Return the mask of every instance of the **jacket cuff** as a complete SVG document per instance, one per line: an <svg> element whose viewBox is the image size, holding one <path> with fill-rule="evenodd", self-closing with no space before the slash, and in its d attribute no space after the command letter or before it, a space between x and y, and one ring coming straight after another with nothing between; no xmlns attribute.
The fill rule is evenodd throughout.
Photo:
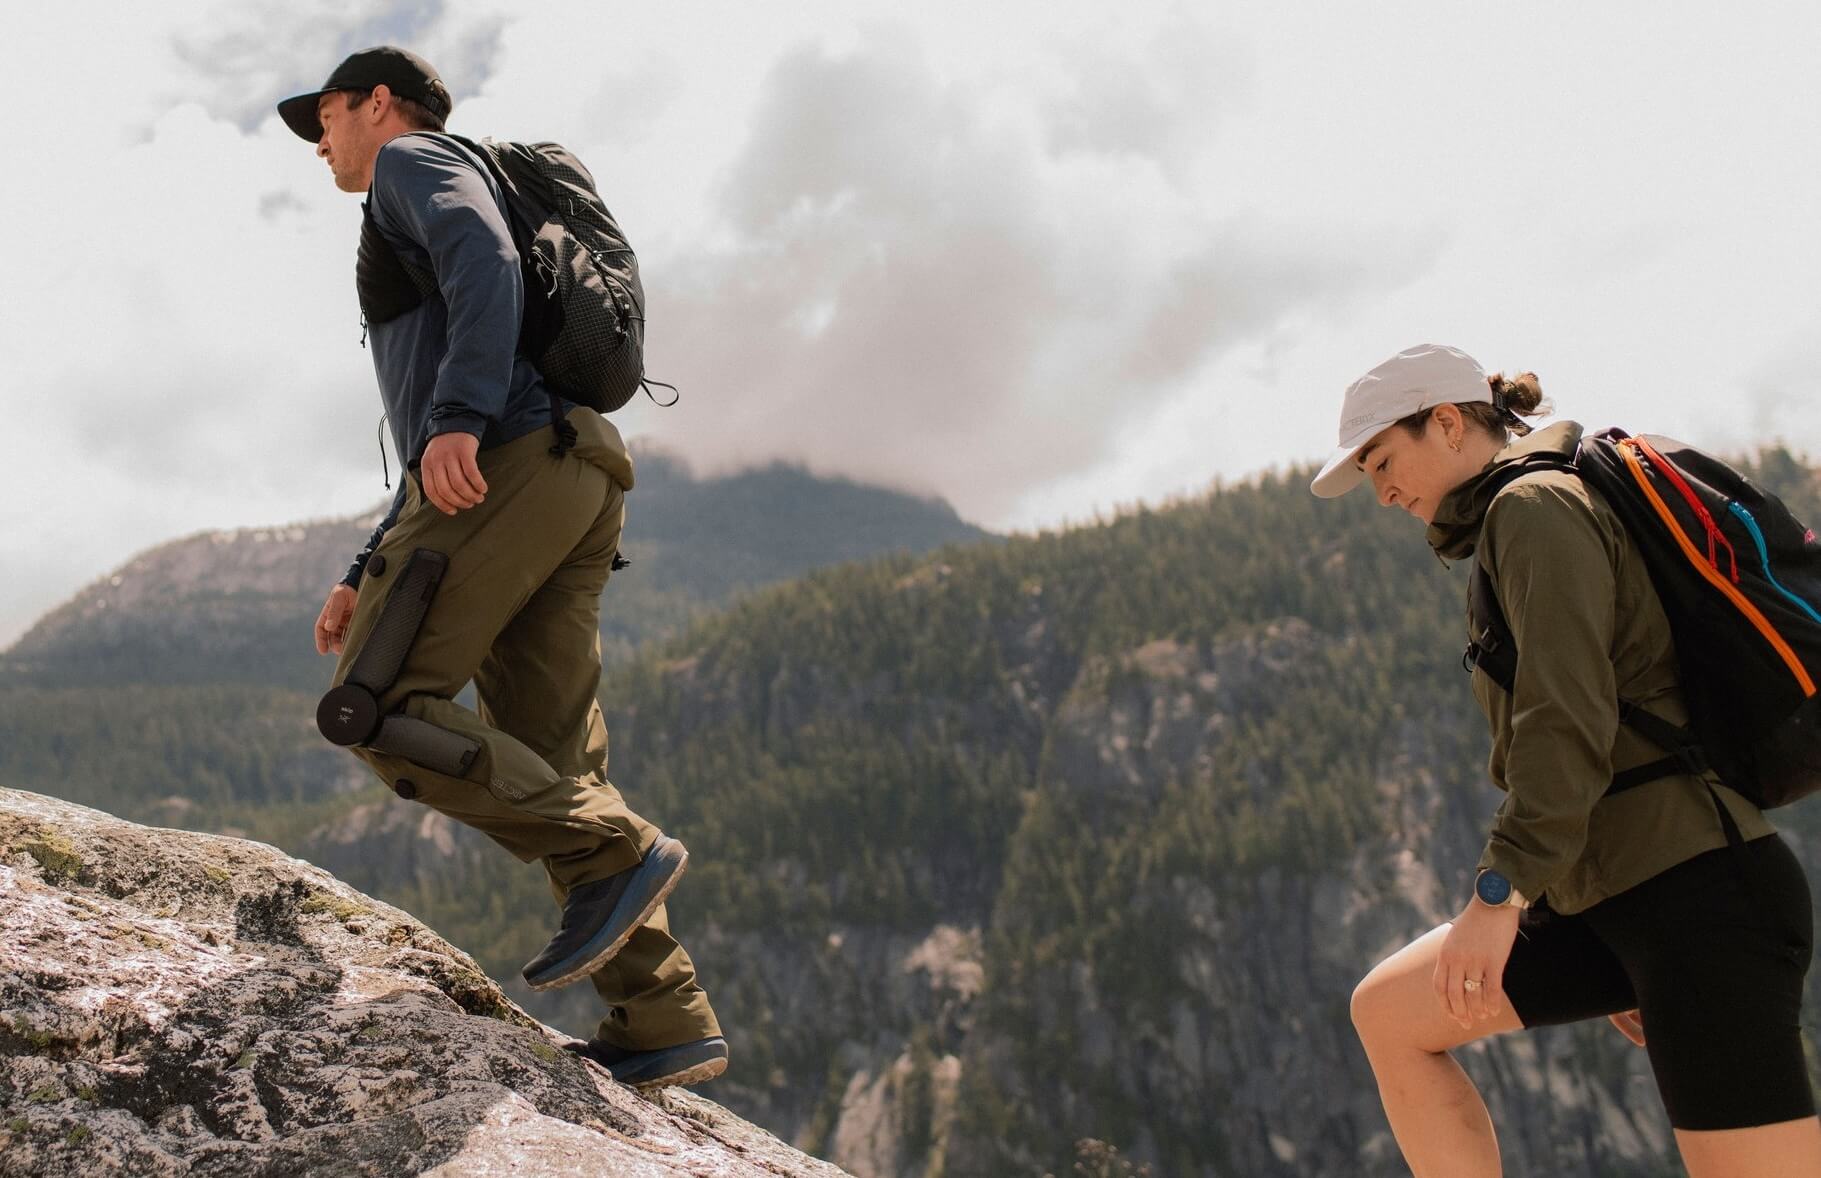
<svg viewBox="0 0 1821 1178"><path fill-rule="evenodd" d="M426 437L430 438L453 432L464 432L479 438L484 434L487 424L487 418L482 414L470 411L456 411L432 417Z"/></svg>

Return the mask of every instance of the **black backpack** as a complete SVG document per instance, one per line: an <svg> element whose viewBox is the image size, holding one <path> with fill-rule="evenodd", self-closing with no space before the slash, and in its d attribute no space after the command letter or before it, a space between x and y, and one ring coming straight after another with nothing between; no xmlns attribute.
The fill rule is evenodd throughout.
<svg viewBox="0 0 1821 1178"><path fill-rule="evenodd" d="M526 295L519 348L536 366L551 392L599 412L617 411L641 387L664 382L646 380L643 361L644 296L636 257L582 162L560 144L477 141L439 131L482 160L502 192L507 222L521 261ZM403 261L380 234L368 213L363 224L357 278L366 322L384 322L415 307L436 286L434 277Z"/></svg>
<svg viewBox="0 0 1821 1178"><path fill-rule="evenodd" d="M1620 720L1670 755L1615 776L1609 795L1675 773L1713 769L1725 783L1764 809L1784 805L1821 789L1821 543L1780 501L1725 463L1674 440L1610 430L1584 438L1574 459L1542 455L1501 472L1501 486L1538 469L1571 469L1615 511L1636 543L1670 622L1690 725L1678 728L1621 697ZM1519 656L1488 576L1476 557L1469 587L1470 642L1464 659L1509 692Z"/></svg>

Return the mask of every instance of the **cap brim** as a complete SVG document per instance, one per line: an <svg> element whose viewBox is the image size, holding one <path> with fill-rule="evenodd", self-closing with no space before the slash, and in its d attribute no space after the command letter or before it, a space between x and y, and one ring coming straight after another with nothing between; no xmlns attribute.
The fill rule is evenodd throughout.
<svg viewBox="0 0 1821 1178"><path fill-rule="evenodd" d="M319 99L330 90L320 90L287 99L277 104L278 113L289 128L300 137L313 145L319 143L324 132L318 116Z"/></svg>
<svg viewBox="0 0 1821 1178"><path fill-rule="evenodd" d="M1364 478L1364 472L1353 462L1359 451L1370 437L1354 445L1337 448L1323 466L1311 483L1311 490L1317 497L1332 498L1342 496L1358 485Z"/></svg>

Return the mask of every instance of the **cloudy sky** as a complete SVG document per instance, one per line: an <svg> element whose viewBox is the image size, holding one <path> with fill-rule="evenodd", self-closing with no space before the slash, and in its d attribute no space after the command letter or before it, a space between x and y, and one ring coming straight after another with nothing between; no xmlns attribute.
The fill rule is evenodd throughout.
<svg viewBox="0 0 1821 1178"><path fill-rule="evenodd" d="M621 427L713 473L779 458L949 499L966 518L998 530L1058 526L1323 454L1332 444L1339 391L1361 371L1411 342L1447 341L1496 369L1534 369L1565 415L1736 449L1775 439L1821 455L1821 297L1817 297L1821 9L1811 4L1148 3L801 0L789 3L234 0L224 4L60 3L8 16L12 63L0 79L12 156L0 186L4 447L0 507L0 646L51 606L147 545L195 531L353 513L380 501L379 407L350 279L359 207L271 111L275 99L315 87L345 52L382 41L411 45L437 64L456 96L453 131L565 142L589 162L642 259L649 301L648 369L684 389L680 405L623 410Z"/></svg>

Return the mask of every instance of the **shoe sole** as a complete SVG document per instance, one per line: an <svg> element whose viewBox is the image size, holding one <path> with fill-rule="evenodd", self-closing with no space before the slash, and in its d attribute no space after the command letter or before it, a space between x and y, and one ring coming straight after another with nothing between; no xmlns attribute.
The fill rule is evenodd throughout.
<svg viewBox="0 0 1821 1178"><path fill-rule="evenodd" d="M643 926L676 888L686 870L689 858L688 850L684 847L675 867L646 902L637 917L627 925L625 931L616 938L569 965L561 972L536 981L524 979L531 990L540 991L556 988L590 975L619 952L637 929Z"/></svg>
<svg viewBox="0 0 1821 1178"><path fill-rule="evenodd" d="M648 1081L628 1082L627 1086L642 1094L647 1094L666 1088L678 1086L689 1086L715 1079L725 1072L729 1061L724 1057L705 1061L676 1073Z"/></svg>

